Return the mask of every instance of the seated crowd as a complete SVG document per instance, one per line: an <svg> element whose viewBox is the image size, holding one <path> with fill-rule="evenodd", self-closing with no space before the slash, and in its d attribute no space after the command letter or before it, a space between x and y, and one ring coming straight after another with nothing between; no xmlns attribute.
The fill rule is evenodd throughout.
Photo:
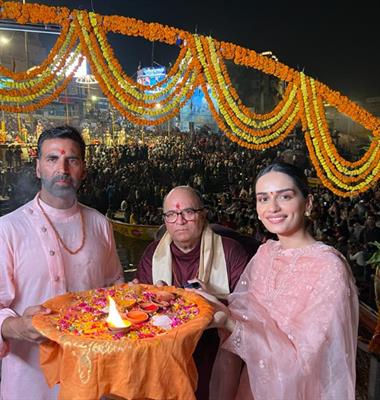
<svg viewBox="0 0 380 400"><path fill-rule="evenodd" d="M42 304L45 299L25 299L25 310L15 308L14 287L31 288L32 274L14 274L30 265L29 259L5 250L12 247L25 254L38 248L31 240L37 241L49 230L54 233L44 242L47 263L42 274L53 281L54 294L120 283L123 279L111 228L103 214L113 217L122 210L123 219L131 223L162 225L156 240L147 246L138 266L135 282L193 288L211 303L210 321L197 345L191 349L200 379L191 383L197 400L216 399L220 400L274 398L355 399L355 367L359 312L357 287L353 275L364 285L371 280L367 262L373 241L379 240L379 191L375 187L359 198L343 199L334 196L316 182L312 166L307 163L303 146L296 133L280 146L257 153L238 147L220 135L183 134L149 137L145 141L115 147L89 146L85 163L86 146L79 132L70 126L44 131L39 140L37 165L32 162L9 167L2 176L1 189L14 208L34 195L33 200L2 219L4 257L3 286L1 342L3 356L16 350L16 341L33 343L34 357L26 366L37 366L27 380L3 373L1 393L27 392L32 385L36 397L37 392L55 394L45 385L38 367L37 345L45 337L31 325L31 318L35 313L52 311L29 304ZM63 250L64 269L51 277L48 262L53 264ZM251 240L247 247L239 239L239 233ZM102 388L101 395L114 394L111 388ZM70 266L85 265L89 270L74 268L70 276ZM47 279L37 279L45 292ZM20 291L17 296L30 296L30 290ZM41 190L35 177L30 173L33 169L40 180ZM40 257L35 257L35 263L42 271ZM42 229L34 222L43 217ZM93 283L88 281L89 275L98 278ZM25 388L15 384L16 380L23 381ZM352 261L351 269L342 254ZM18 372L25 370L25 365L19 364ZM81 237L69 233L81 231ZM313 191L309 182L316 183ZM21 234L15 232L23 226Z"/></svg>

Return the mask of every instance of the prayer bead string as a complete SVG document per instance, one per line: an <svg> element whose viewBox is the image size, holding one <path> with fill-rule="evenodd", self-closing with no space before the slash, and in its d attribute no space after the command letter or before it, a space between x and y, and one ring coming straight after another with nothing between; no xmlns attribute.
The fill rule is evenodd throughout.
<svg viewBox="0 0 380 400"><path fill-rule="evenodd" d="M81 207L79 207L80 219L82 235L82 241L80 245L76 250L72 250L67 247L63 240L54 226L51 220L48 216L46 212L44 210L40 202L40 196L37 196L37 204L42 213L55 234L57 239L62 246L69 254L74 255L78 253L83 247L85 243L86 236L85 232L85 228L83 218L83 213Z"/></svg>

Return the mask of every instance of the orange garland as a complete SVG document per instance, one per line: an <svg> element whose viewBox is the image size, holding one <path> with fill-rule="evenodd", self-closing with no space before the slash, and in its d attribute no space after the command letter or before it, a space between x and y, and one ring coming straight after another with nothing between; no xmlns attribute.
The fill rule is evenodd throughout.
<svg viewBox="0 0 380 400"><path fill-rule="evenodd" d="M80 40L83 45L83 51L88 59L100 87L107 96L111 103L121 114L125 116L134 123L140 125L157 125L166 122L175 116L178 111L176 108L171 112L164 115L160 118L156 120L150 119L140 119L126 109L119 101L122 100L126 102L129 100L137 106L139 105L153 108L155 104L154 103L148 104L141 102L139 103L127 93L117 91L116 94L111 92L110 87L117 88L117 83L108 71L106 69L102 69L106 76L106 78L98 72L97 66L88 47L84 34L85 34L80 27L78 20L76 21L77 27ZM185 97L180 103L179 108L183 106L190 98L195 90L196 85L193 85L192 89L189 90ZM96 56L96 60L102 63L102 59L99 48L95 46ZM105 68L104 63L101 67Z"/></svg>
<svg viewBox="0 0 380 400"><path fill-rule="evenodd" d="M233 44L199 36L202 46L197 49L196 36L182 30L155 23L148 23L132 18L117 16L102 16L84 11L70 10L64 7L53 7L36 4L25 4L0 1L0 18L16 21L21 24L54 24L61 27L61 32L53 48L42 64L27 72L14 72L0 65L0 74L20 83L11 88L0 89L0 110L15 112L32 111L48 104L59 96L72 78L75 71L63 80L59 78L58 70L68 67L64 61L78 39L102 90L112 105L135 124L144 125L157 125L171 119L191 97L197 85L201 86L210 109L218 125L230 139L242 146L254 149L263 149L274 146L284 140L300 119L305 133L305 139L311 160L324 185L340 196L350 196L365 191L380 178L380 120L338 92L315 80L305 79L303 74L281 63L250 50ZM126 75L115 57L106 37L109 32L141 37L151 41L158 41L174 46L180 38L182 42L178 58L165 79L156 85L148 86L141 85ZM236 64L254 68L288 83L282 99L268 114L255 114L243 105L232 85L223 59L232 60ZM359 160L351 162L340 156L331 138L324 108L325 101L372 132L373 138L368 150ZM163 91L163 98L158 96L163 111L153 110L155 101L149 101L148 90L162 89L170 82L174 89ZM220 115L208 93L207 82L209 83L222 114ZM192 59L182 75L181 64L190 50ZM62 52L69 30L74 25L74 33L67 48ZM58 66L49 77L48 70L55 61ZM49 96L44 94L52 84L57 85ZM125 87L119 85L116 76L123 78ZM290 103L289 95L297 91L296 98ZM26 98L15 105L10 105L22 96ZM220 87L218 82L227 84L226 90ZM61 61L56 61L59 53L63 54ZM213 65L216 56L219 65ZM264 121L256 125L253 120ZM37 101L30 103L36 97L40 97ZM251 126L260 127L254 130ZM232 130L225 124L224 119Z"/></svg>
<svg viewBox="0 0 380 400"><path fill-rule="evenodd" d="M237 127L243 131L253 136L266 136L274 133L281 128L294 110L297 104L293 102L292 107L290 107L280 120L277 121L272 127L265 129L257 130L244 125L236 116L232 109L229 106L222 93L219 85L214 85L217 95L218 103L222 105L224 109L226 109L228 114L231 118ZM215 69L213 68L213 64L210 58L209 52L206 52L206 60L208 64L210 75L211 73L212 83L217 81ZM207 50L207 43L203 38L202 42ZM210 86L212 84L209 82Z"/></svg>
<svg viewBox="0 0 380 400"><path fill-rule="evenodd" d="M130 101L134 106L143 108L154 108L156 104L153 102L148 103L137 99L129 93L120 90L118 82L107 67L107 62L104 58L102 52L97 43L95 36L92 31L88 18L86 17L86 13L81 13L84 26L86 30L80 34L81 45L86 49L86 53L91 55L95 52L95 56L90 57L89 60L93 61L92 64L94 74L97 80L102 80L106 83L108 87L112 87L116 91L118 96L125 102ZM162 106L168 103L179 94L189 80L190 75L193 71L194 62L191 62L183 77L181 84L177 85L176 89L169 94L165 99L159 100ZM153 87L146 86L144 90L151 88ZM89 48L88 40L92 46ZM101 69L100 71L97 65L98 63ZM87 42L85 35L87 35ZM97 62L94 62L95 58Z"/></svg>
<svg viewBox="0 0 380 400"><path fill-rule="evenodd" d="M111 63L113 67L128 83L143 91L152 91L161 87L168 83L171 78L176 75L179 69L181 62L184 60L187 50L185 46L182 47L175 63L172 67L167 73L167 76L163 80L158 82L154 85L144 85L132 79L127 75L124 72L118 60L114 55L112 47L109 44L106 38L106 32L104 29L104 17L95 14L97 21L97 27L99 34L103 40L109 54Z"/></svg>
<svg viewBox="0 0 380 400"><path fill-rule="evenodd" d="M67 36L70 27L70 23L69 19L66 19L61 27L61 33L53 47L50 51L48 56L41 65L37 66L31 70L26 72L14 72L5 67L0 64L0 74L8 77L16 81L31 79L36 77L40 74L44 72L50 66L57 55L63 44Z"/></svg>

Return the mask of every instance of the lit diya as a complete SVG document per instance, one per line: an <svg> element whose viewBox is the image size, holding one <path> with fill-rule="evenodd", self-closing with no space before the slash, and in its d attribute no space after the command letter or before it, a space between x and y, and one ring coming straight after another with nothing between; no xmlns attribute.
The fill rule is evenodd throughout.
<svg viewBox="0 0 380 400"><path fill-rule="evenodd" d="M59 332L78 337L96 340L119 341L136 340L161 336L168 331L169 321L157 322L155 316L164 314L170 318L170 330L190 321L198 316L199 310L197 303L187 298L190 293L174 293L146 285L120 285L113 287L96 289L63 296L67 305L63 306L62 300L58 303L53 305L53 309L58 310L49 319Z"/></svg>
<svg viewBox="0 0 380 400"><path fill-rule="evenodd" d="M107 318L106 321L108 325L109 330L113 331L114 332L121 332L129 330L132 324L129 320L124 320L121 316L117 309L115 301L109 296L107 296L109 303L109 313Z"/></svg>

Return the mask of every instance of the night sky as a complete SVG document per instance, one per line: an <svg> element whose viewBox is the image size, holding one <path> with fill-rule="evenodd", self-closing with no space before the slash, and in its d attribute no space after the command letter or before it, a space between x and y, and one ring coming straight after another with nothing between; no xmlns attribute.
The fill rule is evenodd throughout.
<svg viewBox="0 0 380 400"><path fill-rule="evenodd" d="M306 0L303 2L284 0L280 2L275 1L235 0L230 1L202 0L178 1L168 0L80 0L42 1L38 3L91 10L100 14L121 15L137 18L149 22L158 22L189 31L212 36L217 39L234 43L258 51L271 50L281 62L304 72L354 100L380 96L380 41L378 9L375 2L359 1L352 5L347 2ZM152 58L152 45L144 39L127 38L121 35L112 35L109 40L116 49L116 53L127 73L132 74L140 61L143 66L150 66ZM178 50L168 46L155 44L153 60L163 65L174 60Z"/></svg>

